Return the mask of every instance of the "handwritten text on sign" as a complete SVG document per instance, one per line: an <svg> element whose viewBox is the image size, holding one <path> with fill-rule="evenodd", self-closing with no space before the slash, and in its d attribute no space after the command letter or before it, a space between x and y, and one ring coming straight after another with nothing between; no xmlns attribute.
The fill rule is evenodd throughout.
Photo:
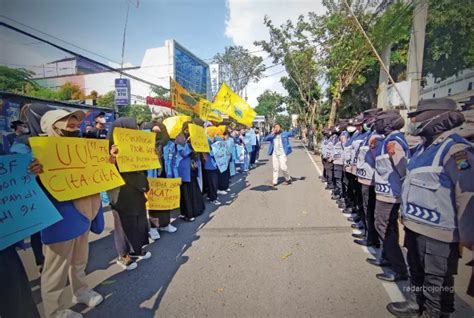
<svg viewBox="0 0 474 318"><path fill-rule="evenodd" d="M155 150L155 145L156 135L155 133L136 130L123 128L115 128L113 134L114 142L117 146L119 150L117 158L118 167L121 172L140 171L151 169L160 168L161 166L158 159L158 156Z"/></svg>
<svg viewBox="0 0 474 318"><path fill-rule="evenodd" d="M0 156L0 250L5 248L63 219L59 213L36 182L35 176L28 173L27 168L31 161L31 155L20 154L16 155Z"/></svg>
<svg viewBox="0 0 474 318"><path fill-rule="evenodd" d="M150 210L169 210L179 208L180 204L180 192L181 178L148 178L150 189L147 195L147 208Z"/></svg>
<svg viewBox="0 0 474 318"><path fill-rule="evenodd" d="M191 142L191 144L195 152L209 153L210 151L209 143L207 137L207 136L203 127L193 124L189 124L189 130Z"/></svg>
<svg viewBox="0 0 474 318"><path fill-rule="evenodd" d="M216 142L215 142L211 145L214 157L215 160L219 170L222 173L226 171L227 170L230 159L230 152L228 151L228 147L226 142L224 141L218 141Z"/></svg>
<svg viewBox="0 0 474 318"><path fill-rule="evenodd" d="M94 194L121 186L124 182L115 166L109 162L108 140L59 137L32 137L30 141L34 156L38 159L43 166L44 173L40 174L40 178L44 186L53 197L59 201L63 201L70 200Z"/></svg>

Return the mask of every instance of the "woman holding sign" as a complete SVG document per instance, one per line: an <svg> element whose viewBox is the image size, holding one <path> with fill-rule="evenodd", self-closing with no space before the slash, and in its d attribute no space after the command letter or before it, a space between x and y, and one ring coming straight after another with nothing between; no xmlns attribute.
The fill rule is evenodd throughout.
<svg viewBox="0 0 474 318"><path fill-rule="evenodd" d="M68 309L62 299L62 295L67 285L68 277L73 293L73 302L85 304L90 307L94 307L100 304L103 300L102 296L89 288L85 280L85 270L88 260L89 246L88 237L90 229L96 233L102 233L104 226L104 221L99 193L92 195L68 201L59 202L50 196L51 201L62 216L62 220L43 230L41 234L44 245L45 262L41 278L41 291L46 317L81 317L83 316ZM45 113L41 118L41 129L49 137L80 137L80 124L86 114L80 110L70 113L64 110L52 110Z"/></svg>
<svg viewBox="0 0 474 318"><path fill-rule="evenodd" d="M202 197L202 193L198 183L199 170L201 169L201 163L198 154L194 152L190 144L190 135L188 126L190 122L183 123L182 133L176 137L175 142L177 146L176 162L175 163L179 176L182 180L181 191L181 205L180 203L181 214L184 218L186 220L191 222L195 220L195 217L201 215L205 208L204 201Z"/></svg>

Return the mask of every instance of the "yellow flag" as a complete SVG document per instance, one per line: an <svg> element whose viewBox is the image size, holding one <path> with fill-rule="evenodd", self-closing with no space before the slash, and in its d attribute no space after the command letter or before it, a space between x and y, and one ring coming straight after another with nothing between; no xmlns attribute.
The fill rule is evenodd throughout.
<svg viewBox="0 0 474 318"><path fill-rule="evenodd" d="M199 115L199 104L197 100L191 96L191 95L187 90L174 80L170 78L171 95L172 107L179 111L190 113L194 113Z"/></svg>
<svg viewBox="0 0 474 318"><path fill-rule="evenodd" d="M175 138L181 133L183 124L184 123L188 121L191 121L191 117L189 116L182 115L180 116L169 117L163 120L163 124L166 126L169 136L173 139Z"/></svg>
<svg viewBox="0 0 474 318"><path fill-rule="evenodd" d="M32 137L29 140L35 158L39 160L43 166L44 172L39 175L43 185L54 198L59 201L64 201L71 200L87 196L118 187L124 184L123 180L114 164L109 162L109 142L106 140L60 137Z"/></svg>
<svg viewBox="0 0 474 318"><path fill-rule="evenodd" d="M213 109L213 104L209 101L205 99L200 99L199 102L199 118L205 121L207 120L210 121L219 123L223 121L222 117L217 113L215 109Z"/></svg>
<svg viewBox="0 0 474 318"><path fill-rule="evenodd" d="M225 83L223 83L220 88L214 99L213 107L219 111L223 113L228 115L233 118L238 122L247 126L251 126L256 115L256 113L247 102L230 89L230 87Z"/></svg>
<svg viewBox="0 0 474 318"><path fill-rule="evenodd" d="M210 151L209 143L207 137L207 136L203 127L193 124L189 124L189 129L191 144L195 152L209 153Z"/></svg>
<svg viewBox="0 0 474 318"><path fill-rule="evenodd" d="M146 193L147 200L146 205L148 210L168 210L175 209L180 207L180 192L181 178L148 178L150 190Z"/></svg>
<svg viewBox="0 0 474 318"><path fill-rule="evenodd" d="M114 143L118 148L117 162L120 172L141 171L151 169L157 169L161 167L155 148L156 144L156 133L131 129L121 128L115 128L113 132Z"/></svg>

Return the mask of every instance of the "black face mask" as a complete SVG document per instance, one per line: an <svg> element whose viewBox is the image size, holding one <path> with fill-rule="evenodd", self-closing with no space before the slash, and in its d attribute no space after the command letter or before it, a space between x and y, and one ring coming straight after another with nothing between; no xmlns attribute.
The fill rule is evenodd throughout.
<svg viewBox="0 0 474 318"><path fill-rule="evenodd" d="M61 132L62 136L67 137L80 137L81 131L79 130L70 131L62 129L61 128Z"/></svg>
<svg viewBox="0 0 474 318"><path fill-rule="evenodd" d="M384 134L385 132L385 128L384 121L382 120L377 120L374 124L374 128L377 133L380 134Z"/></svg>

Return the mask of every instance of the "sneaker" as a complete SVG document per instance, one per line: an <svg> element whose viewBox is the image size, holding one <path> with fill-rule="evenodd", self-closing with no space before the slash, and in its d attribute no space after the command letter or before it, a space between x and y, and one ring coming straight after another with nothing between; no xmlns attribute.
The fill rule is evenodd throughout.
<svg viewBox="0 0 474 318"><path fill-rule="evenodd" d="M149 235L151 239L155 241L159 239L160 239L160 235L157 228L151 228L149 231Z"/></svg>
<svg viewBox="0 0 474 318"><path fill-rule="evenodd" d="M81 318L84 316L81 314L76 312L69 309L65 309L57 312L51 317L54 318Z"/></svg>
<svg viewBox="0 0 474 318"><path fill-rule="evenodd" d="M189 217L184 217L184 220L190 222L194 222L195 220L195 218L194 217L188 218Z"/></svg>
<svg viewBox="0 0 474 318"><path fill-rule="evenodd" d="M217 193L218 194L222 195L226 195L227 193L227 192L222 190L218 190Z"/></svg>
<svg viewBox="0 0 474 318"><path fill-rule="evenodd" d="M86 305L89 307L94 307L100 304L104 299L100 294L91 289L89 289L77 296L74 295L72 301L77 304L77 303L81 303Z"/></svg>
<svg viewBox="0 0 474 318"><path fill-rule="evenodd" d="M211 203L217 206L221 205L221 202L217 200L213 200L215 201L211 201Z"/></svg>
<svg viewBox="0 0 474 318"><path fill-rule="evenodd" d="M177 228L173 226L170 224L165 227L163 227L159 228L160 231L169 232L169 233L173 233L177 231Z"/></svg>
<svg viewBox="0 0 474 318"><path fill-rule="evenodd" d="M125 270L132 270L137 268L137 263L131 259L132 258L128 255L124 256L119 256L116 262L119 266L120 266Z"/></svg>
<svg viewBox="0 0 474 318"><path fill-rule="evenodd" d="M130 254L130 256L132 259L136 259L138 261L147 259L151 258L152 255L151 252L147 251L148 252L142 252L142 254L140 255Z"/></svg>

